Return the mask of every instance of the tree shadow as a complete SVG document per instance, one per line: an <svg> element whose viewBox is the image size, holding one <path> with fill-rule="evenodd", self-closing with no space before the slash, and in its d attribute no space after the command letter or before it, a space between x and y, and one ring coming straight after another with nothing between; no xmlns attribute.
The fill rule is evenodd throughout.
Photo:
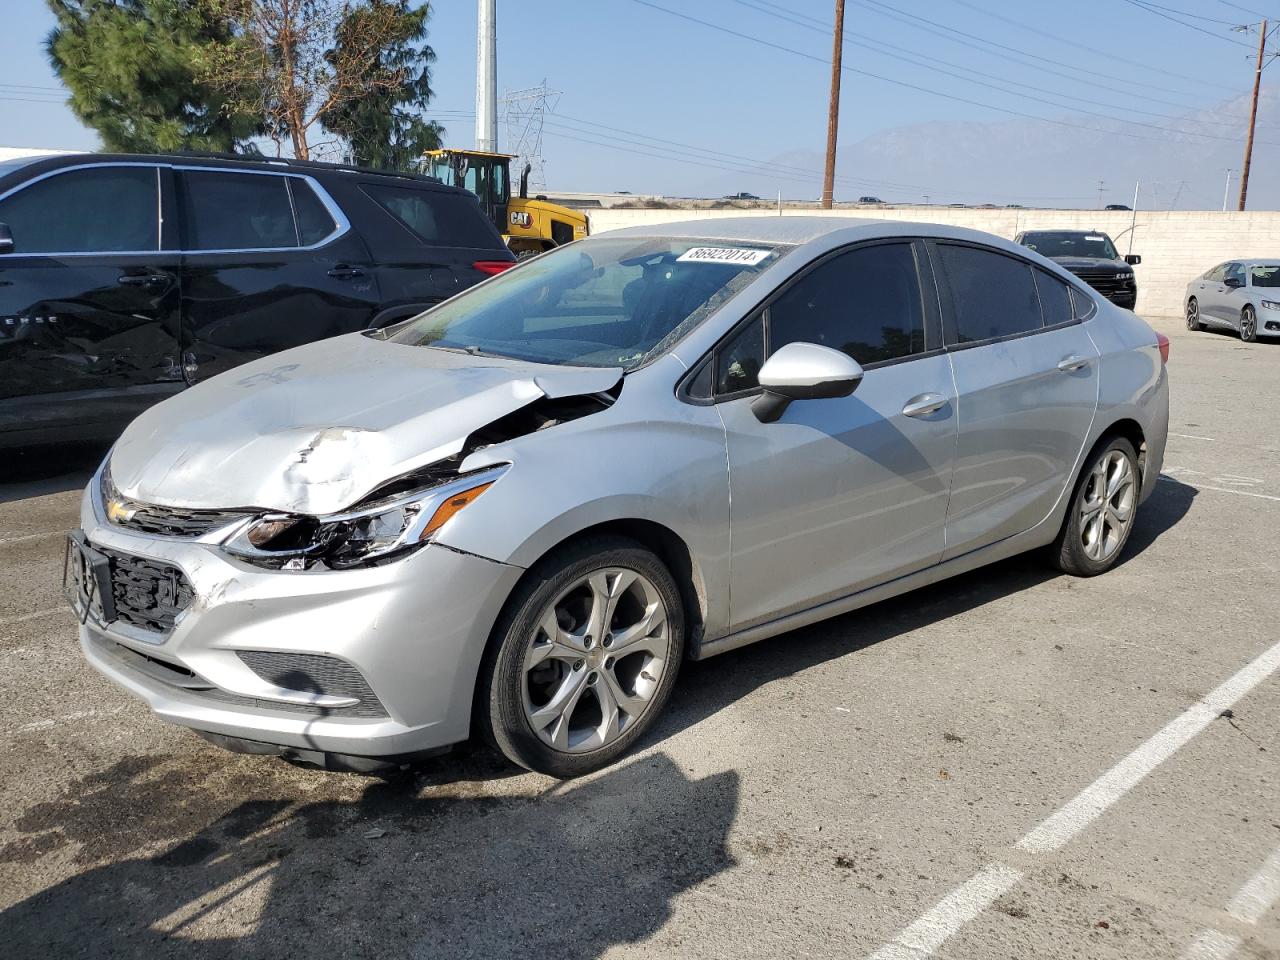
<svg viewBox="0 0 1280 960"><path fill-rule="evenodd" d="M156 781L177 776L197 805L209 803L175 763L150 760L116 765L93 782L75 786L59 810L39 812L45 836L71 831L80 852L98 856L116 853L111 842L94 845L94 833L111 832L112 824L98 819L105 810L134 811L153 831L149 840L174 839L161 853L118 857L115 862L89 869L0 913L5 956L13 959L182 955L184 957L361 956L596 958L612 946L646 939L661 928L671 915L672 898L736 864L726 847L729 830L738 811L739 779L733 771L690 780L663 754L654 754L607 771L598 777L513 795L486 794L473 784L426 787L416 777L394 781L367 780L357 801L296 802L295 791L238 802L234 808L201 824L170 830L168 820L182 800ZM82 810L77 786L98 799ZM39 826L24 815L19 830Z"/></svg>

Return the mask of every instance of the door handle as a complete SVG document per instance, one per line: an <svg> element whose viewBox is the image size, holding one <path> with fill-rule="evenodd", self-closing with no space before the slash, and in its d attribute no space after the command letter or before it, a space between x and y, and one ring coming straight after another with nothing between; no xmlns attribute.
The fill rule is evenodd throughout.
<svg viewBox="0 0 1280 960"><path fill-rule="evenodd" d="M1073 372L1088 366L1090 362L1088 358L1075 355L1071 355L1061 360L1057 365L1057 370L1064 372Z"/></svg>
<svg viewBox="0 0 1280 960"><path fill-rule="evenodd" d="M327 271L327 276L338 279L351 279L364 276L364 271L358 267L354 267L343 264L339 264Z"/></svg>
<svg viewBox="0 0 1280 960"><path fill-rule="evenodd" d="M902 409L902 414L909 417L923 417L936 412L944 407L949 402L945 396L935 393L924 393L910 399Z"/></svg>
<svg viewBox="0 0 1280 960"><path fill-rule="evenodd" d="M170 278L165 275L153 275L123 275L118 278L117 282L122 285L137 286L153 286L168 283Z"/></svg>

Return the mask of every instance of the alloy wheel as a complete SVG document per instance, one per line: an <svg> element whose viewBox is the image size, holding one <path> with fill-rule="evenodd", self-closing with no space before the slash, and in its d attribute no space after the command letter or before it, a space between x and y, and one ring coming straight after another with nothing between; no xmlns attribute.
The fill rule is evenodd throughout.
<svg viewBox="0 0 1280 960"><path fill-rule="evenodd" d="M1242 312L1240 333L1242 341L1249 342L1255 342L1257 334L1257 321L1255 313L1251 307L1246 306Z"/></svg>
<svg viewBox="0 0 1280 960"><path fill-rule="evenodd" d="M1096 463L1088 479L1080 500L1080 533L1085 554L1092 560L1100 562L1110 559L1124 543L1135 513L1136 497L1136 476L1129 457L1119 450L1111 450Z"/></svg>
<svg viewBox="0 0 1280 960"><path fill-rule="evenodd" d="M1193 298L1187 303L1186 314L1186 324L1189 330L1198 331L1200 327L1198 301Z"/></svg>
<svg viewBox="0 0 1280 960"><path fill-rule="evenodd" d="M523 660L522 695L526 719L541 740L556 750L575 754L598 749L617 739L645 714L659 688L671 640L666 604L656 586L639 572L621 567L608 567L589 573L572 584L542 611Z"/></svg>

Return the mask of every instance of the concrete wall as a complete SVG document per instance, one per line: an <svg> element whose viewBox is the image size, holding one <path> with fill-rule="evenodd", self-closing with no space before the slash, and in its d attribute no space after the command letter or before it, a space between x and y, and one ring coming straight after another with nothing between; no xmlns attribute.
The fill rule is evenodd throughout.
<svg viewBox="0 0 1280 960"><path fill-rule="evenodd" d="M1108 232L1123 255L1131 250L1144 260L1135 270L1139 291L1137 311L1150 316L1181 316L1186 283L1223 260L1250 257L1274 257L1280 262L1280 212L1155 211L1138 213L1131 248L1129 232L1133 214L1127 212L920 207L839 209L827 212L832 215L936 223L973 228L1012 239L1021 229L1094 229ZM669 210L607 209L589 212L591 233L597 234L628 226L694 219L756 215L759 211L673 209ZM814 216L813 209L784 209L782 215Z"/></svg>

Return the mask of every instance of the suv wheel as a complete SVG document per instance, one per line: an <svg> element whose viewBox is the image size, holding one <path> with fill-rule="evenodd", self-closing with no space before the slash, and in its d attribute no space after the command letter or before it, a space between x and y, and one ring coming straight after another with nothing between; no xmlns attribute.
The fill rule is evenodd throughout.
<svg viewBox="0 0 1280 960"><path fill-rule="evenodd" d="M1111 568L1119 557L1131 532L1137 511L1140 481L1136 454L1131 443L1122 437L1115 437L1092 454L1077 482L1071 505L1053 549L1053 563L1062 571L1078 576L1095 576Z"/></svg>
<svg viewBox="0 0 1280 960"><path fill-rule="evenodd" d="M562 778L582 775L608 765L628 750L662 711L674 684L684 650L685 630L681 595L673 577L658 557L633 541L618 537L596 537L559 549L535 566L510 601L498 625L482 671L476 706L478 726L508 759L531 770Z"/></svg>
<svg viewBox="0 0 1280 960"><path fill-rule="evenodd" d="M1240 322L1240 337L1243 342L1255 342L1257 338L1257 320L1256 313L1252 305L1246 305L1242 310Z"/></svg>

